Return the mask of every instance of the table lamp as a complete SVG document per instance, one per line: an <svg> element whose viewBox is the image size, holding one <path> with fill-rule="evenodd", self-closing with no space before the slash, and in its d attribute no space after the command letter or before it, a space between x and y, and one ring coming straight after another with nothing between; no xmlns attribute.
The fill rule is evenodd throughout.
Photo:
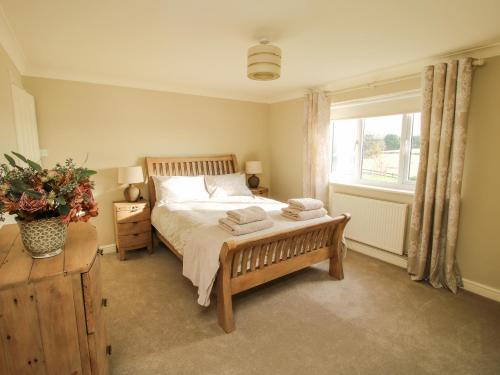
<svg viewBox="0 0 500 375"><path fill-rule="evenodd" d="M248 184L250 188L256 188L259 186L260 180L256 175L262 173L262 162L260 161L247 161L245 165L245 169L246 173L251 175L248 179Z"/></svg>
<svg viewBox="0 0 500 375"><path fill-rule="evenodd" d="M125 199L129 202L136 202L140 197L140 189L133 183L143 183L144 181L143 171L141 166L134 166L128 167L119 168L118 175L118 184L130 184L124 191Z"/></svg>

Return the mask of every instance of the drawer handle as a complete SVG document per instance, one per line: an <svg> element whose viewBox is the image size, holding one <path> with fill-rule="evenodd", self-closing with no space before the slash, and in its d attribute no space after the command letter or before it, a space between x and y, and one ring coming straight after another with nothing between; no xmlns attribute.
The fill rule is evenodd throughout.
<svg viewBox="0 0 500 375"><path fill-rule="evenodd" d="M103 254L103 249L97 249L97 254L102 256Z"/></svg>
<svg viewBox="0 0 500 375"><path fill-rule="evenodd" d="M137 234L133 234L133 236L137 236L136 237L140 235L136 233Z"/></svg>
<svg viewBox="0 0 500 375"><path fill-rule="evenodd" d="M112 347L111 345L107 345L106 348L106 353L107 355L111 355L112 353Z"/></svg>
<svg viewBox="0 0 500 375"><path fill-rule="evenodd" d="M107 298L102 298L101 302L101 306L106 307L108 306L108 302Z"/></svg>
<svg viewBox="0 0 500 375"><path fill-rule="evenodd" d="M133 207L130 208L130 212L134 212L138 211L138 207L133 206Z"/></svg>

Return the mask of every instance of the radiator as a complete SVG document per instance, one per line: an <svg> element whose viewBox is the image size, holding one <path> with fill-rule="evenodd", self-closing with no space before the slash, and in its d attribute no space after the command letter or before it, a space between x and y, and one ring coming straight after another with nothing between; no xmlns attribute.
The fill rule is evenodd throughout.
<svg viewBox="0 0 500 375"><path fill-rule="evenodd" d="M403 255L406 222L408 205L361 197L338 193L332 194L331 209L333 215L337 215L345 212L351 213L352 217L346 229L346 238L398 254Z"/></svg>

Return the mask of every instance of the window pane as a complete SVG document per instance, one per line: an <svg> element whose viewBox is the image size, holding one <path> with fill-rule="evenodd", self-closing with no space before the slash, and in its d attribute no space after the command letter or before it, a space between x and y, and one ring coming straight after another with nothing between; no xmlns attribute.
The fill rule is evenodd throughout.
<svg viewBox="0 0 500 375"><path fill-rule="evenodd" d="M358 119L350 119L348 120L338 120L334 121L333 126L332 168L333 176L336 180L353 180L355 169L355 160L356 144L358 123Z"/></svg>
<svg viewBox="0 0 500 375"><path fill-rule="evenodd" d="M414 113L413 116L412 126L411 149L410 157L409 176L409 181L416 181L417 174L418 170L420 153L420 145L421 117L420 113Z"/></svg>
<svg viewBox="0 0 500 375"><path fill-rule="evenodd" d="M384 116L368 118L364 119L363 145L361 178L364 180L375 181L390 183L399 183L400 146L403 115L392 115L390 116Z"/></svg>

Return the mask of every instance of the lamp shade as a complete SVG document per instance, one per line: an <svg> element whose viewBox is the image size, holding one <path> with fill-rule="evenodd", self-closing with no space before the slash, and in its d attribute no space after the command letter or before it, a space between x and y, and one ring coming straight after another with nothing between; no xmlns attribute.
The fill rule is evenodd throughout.
<svg viewBox="0 0 500 375"><path fill-rule="evenodd" d="M265 81L278 79L280 77L281 69L281 51L279 47L269 44L268 40L263 40L260 44L252 47L248 50L247 63L247 77L254 80Z"/></svg>
<svg viewBox="0 0 500 375"><path fill-rule="evenodd" d="M245 169L247 174L258 174L262 173L262 162L260 161L247 161L245 165Z"/></svg>
<svg viewBox="0 0 500 375"><path fill-rule="evenodd" d="M139 183L144 182L144 180L143 171L141 166L134 166L130 167L127 167L119 168L118 173L118 183L121 184L126 184Z"/></svg>

